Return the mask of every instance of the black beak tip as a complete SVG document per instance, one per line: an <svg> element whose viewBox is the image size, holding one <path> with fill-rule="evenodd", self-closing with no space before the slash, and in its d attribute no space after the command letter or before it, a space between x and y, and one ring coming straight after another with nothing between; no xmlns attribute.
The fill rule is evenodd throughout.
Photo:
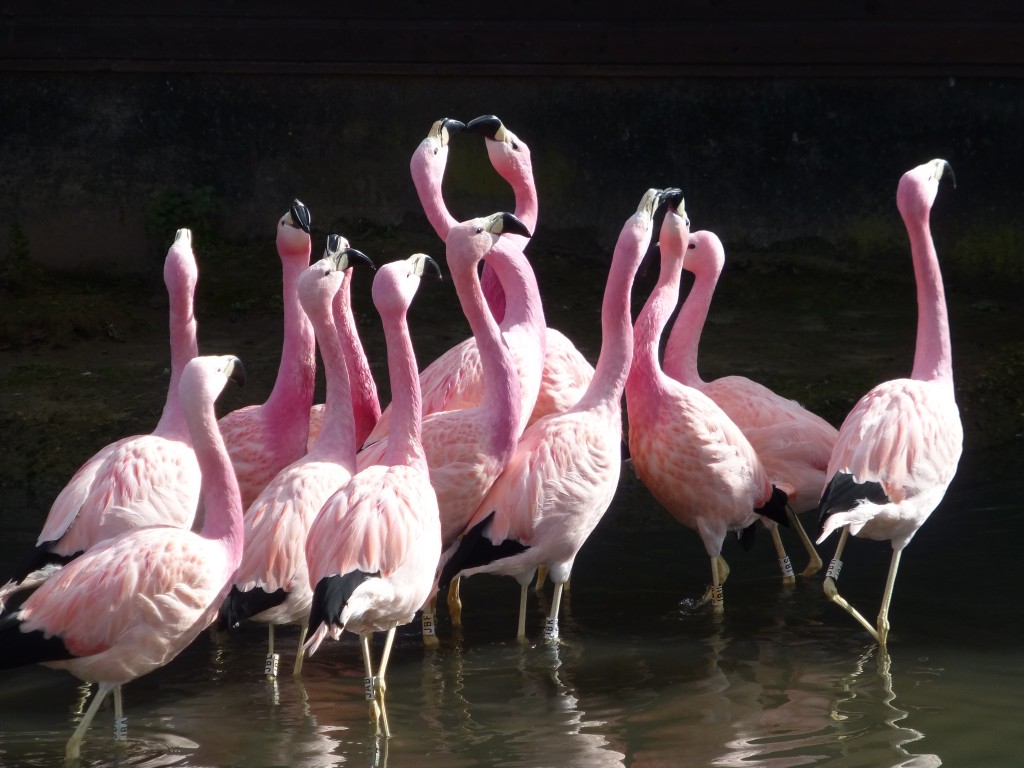
<svg viewBox="0 0 1024 768"><path fill-rule="evenodd" d="M301 229L309 235L311 231L311 217L308 208L299 200L295 199L291 207L290 211L292 218Z"/></svg>
<svg viewBox="0 0 1024 768"><path fill-rule="evenodd" d="M495 135L502 124L501 120L495 115L482 115L468 122L465 127L466 131L476 133L483 135L487 138L494 139Z"/></svg>

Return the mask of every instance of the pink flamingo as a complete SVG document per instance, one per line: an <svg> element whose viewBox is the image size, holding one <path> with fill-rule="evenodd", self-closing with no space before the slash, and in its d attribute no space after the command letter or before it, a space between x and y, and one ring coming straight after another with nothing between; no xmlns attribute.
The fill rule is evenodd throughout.
<svg viewBox="0 0 1024 768"><path fill-rule="evenodd" d="M310 211L297 199L282 217L277 225L277 248L282 263L283 283L284 331L282 354L276 382L264 404L245 406L220 418L219 426L235 469L245 508L249 507L260 492L281 469L301 457L306 451L315 375L315 342L313 330L299 303L296 286L299 275L310 265Z"/></svg>
<svg viewBox="0 0 1024 768"><path fill-rule="evenodd" d="M441 515L442 540L444 547L450 546L461 533L489 488L511 457L521 432L520 381L509 350L485 304L477 272L480 260L506 252L495 247L504 232L523 234L529 231L512 213L497 213L458 224L450 230L446 247L447 260L462 308L475 337L483 370L483 394L479 406L432 413L423 417L422 440ZM389 440L382 440L365 447L357 456L358 469L382 462ZM427 610L424 619L424 635L427 642L432 642L433 610ZM457 623L459 615L458 593L449 591L449 606Z"/></svg>
<svg viewBox="0 0 1024 768"><path fill-rule="evenodd" d="M189 529L193 523L199 499L201 477L178 394L178 384L186 363L197 355L196 320L193 311L193 298L198 276L189 229L179 229L164 262L164 281L168 292L171 358L170 384L161 417L153 433L126 437L103 448L82 465L54 501L35 546L0 591L0 612L11 593L38 586L55 570L99 542L133 528L160 523Z"/></svg>
<svg viewBox="0 0 1024 768"><path fill-rule="evenodd" d="M712 584L709 594L715 613L725 610L721 586L728 572L720 551L727 532L747 530L761 515L785 523L785 494L773 487L759 458L741 431L708 396L665 375L658 362L658 350L661 333L678 300L681 263L690 229L680 198L671 200L662 225L662 266L658 282L638 317L634 329L636 346L625 389L629 428L629 448L636 473L659 502L681 522L697 531L711 560ZM776 526L769 525L781 561L785 556ZM783 578L792 581L792 569ZM664 261L675 255L676 263ZM669 244L675 238L683 245Z"/></svg>
<svg viewBox="0 0 1024 768"><path fill-rule="evenodd" d="M677 236L662 243L663 257L683 260L683 268L695 274L695 281L672 328L665 349L663 368L667 375L688 386L699 390L712 399L744 434L761 460L773 485L785 492L793 513L788 516L810 557L802 576L809 576L821 569L822 561L796 515L817 508L827 466L838 432L833 426L795 401L782 397L764 385L743 376L731 375L704 382L698 371L698 347L714 291L724 265L724 249L718 237L710 231L690 232L685 258L664 252L668 249L685 247Z"/></svg>
<svg viewBox="0 0 1024 768"><path fill-rule="evenodd" d="M609 506L618 484L621 464L622 425L621 398L633 354L630 297L634 275L650 244L654 212L664 197L679 190L650 190L645 193L635 214L626 221L615 248L602 306L602 347L595 374L580 401L566 412L551 414L528 427L518 443L515 453L468 523L464 535L445 552L438 584L443 589L455 576L491 573L512 576L521 584L518 639L525 640L525 613L528 585L540 565L547 567L556 586L544 635L549 639L557 639L560 598L576 555Z"/></svg>
<svg viewBox="0 0 1024 768"><path fill-rule="evenodd" d="M179 387L182 405L203 478L204 525L200 534L178 527L158 525L132 530L94 546L37 589L20 608L0 619L0 668L36 663L65 670L83 680L98 683L98 690L65 749L68 760L78 758L83 737L106 695L114 690L116 734L122 741L126 727L121 704L120 686L168 663L213 621L242 553L242 511L239 493L230 461L217 428L213 402L229 379L242 380L243 372L237 357L196 357L183 368Z"/></svg>
<svg viewBox="0 0 1024 768"><path fill-rule="evenodd" d="M511 131L495 115L483 115L466 123L466 130L484 135L488 155L493 167L512 187L516 202L515 213L532 232L536 231L538 212L538 198L534 181L530 149L526 143ZM588 386L594 374L594 368L563 333L553 328L547 327L544 347L545 353L539 394L526 424L531 424L548 414L562 412L574 406ZM485 295L497 321L502 322L504 307L501 283L493 280L493 275L486 264L481 279ZM520 244L525 250L526 238Z"/></svg>
<svg viewBox="0 0 1024 768"><path fill-rule="evenodd" d="M395 415L382 462L363 468L327 500L311 527L305 544L310 584L314 589L309 625L312 633L305 648L311 656L327 636L337 639L344 630L360 635L367 680L367 692L372 698L371 714L379 733L390 739L385 703L385 673L397 625L409 623L430 594L442 545L438 506L421 440L421 413L416 362L407 322L407 313L425 270L431 269L440 277L438 265L425 254L416 254L408 259L383 265L374 278L372 294L384 327ZM372 632L387 632L384 650L375 676L369 646Z"/></svg>
<svg viewBox="0 0 1024 768"><path fill-rule="evenodd" d="M341 286L334 298L333 309L334 322L340 334L351 387L351 396L355 422L356 445L362 445L373 429L382 414L376 385L369 362L360 338L351 303L352 270L345 270ZM307 451L312 449L320 432L326 413L326 403L312 405L310 413L309 434L307 440Z"/></svg>
<svg viewBox="0 0 1024 768"><path fill-rule="evenodd" d="M266 486L244 515L244 553L230 592L221 609L221 628L231 627L248 618L268 624L268 651L264 674L276 678L279 657L274 650L274 625L300 624L299 646L303 645L312 597L305 557L305 542L310 526L326 500L354 475L356 454L355 425L349 376L343 349L345 342L332 312L337 294L350 279L349 266L358 262L372 265L369 259L338 235L330 235L324 257L300 274L296 288L303 308L313 325L324 362L327 391L327 409L320 436L309 453L286 467ZM302 653L296 655L293 675L301 673Z"/></svg>
<svg viewBox="0 0 1024 768"><path fill-rule="evenodd" d="M949 165L939 158L912 169L901 177L897 192L897 205L908 232L917 287L918 325L912 376L880 383L859 400L842 424L828 467L826 485L819 505L822 527L819 544L839 527L843 531L824 583L825 594L863 625L884 649L890 627L888 616L894 584L902 551L942 499L956 471L962 450L963 432L954 392L950 335L943 284L929 222L940 179ZM842 566L841 555L849 534L877 540L889 540L894 550L875 628L839 594L835 584Z"/></svg>

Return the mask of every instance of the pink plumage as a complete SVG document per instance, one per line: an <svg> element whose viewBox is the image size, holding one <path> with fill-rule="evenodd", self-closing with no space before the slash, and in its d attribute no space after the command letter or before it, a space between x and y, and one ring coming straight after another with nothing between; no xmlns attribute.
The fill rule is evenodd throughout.
<svg viewBox="0 0 1024 768"><path fill-rule="evenodd" d="M182 403L203 477L204 525L201 533L165 526L152 526L130 531L96 545L40 587L19 609L0 620L0 657L3 667L35 662L67 670L84 681L99 682L99 690L67 746L68 759L77 757L82 739L104 696L115 690L115 717L121 717L119 686L166 664L212 622L242 554L242 513L239 493L228 457L216 427L214 400L228 380L242 375L239 361L232 357L196 357L185 366L179 387Z"/></svg>
<svg viewBox="0 0 1024 768"><path fill-rule="evenodd" d="M56 498L45 521L31 557L0 590L0 612L11 593L39 585L59 564L122 532L147 525L164 524L185 528L192 526L199 500L201 476L178 395L178 383L186 363L197 355L196 320L193 311L193 298L198 276L189 229L179 229L164 261L164 281L168 292L171 358L171 377L161 419L152 433L123 438L101 449L80 468Z"/></svg>
<svg viewBox="0 0 1024 768"><path fill-rule="evenodd" d="M662 242L663 256L675 250L686 255L682 257L683 268L693 273L695 280L671 330L665 349L663 369L666 374L684 384L699 390L716 403L743 433L761 460L773 485L786 493L790 507L797 514L816 509L827 466L838 432L833 426L795 401L781 396L765 386L744 376L730 375L705 382L698 369L698 347L714 291L724 265L724 249L718 237L711 231L690 232L687 244L670 234ZM791 517L811 560L802 575L808 576L818 571L822 563L798 520Z"/></svg>
<svg viewBox="0 0 1024 768"><path fill-rule="evenodd" d="M373 297L384 325L394 406L392 429L381 462L362 469L326 501L311 528L305 544L310 583L314 590L307 651L312 655L326 637L349 631L360 635L368 681L374 680L369 650L369 636L376 631L389 632L378 672L380 684L373 684L373 719L383 722L384 735L390 736L384 704L384 674L396 627L410 621L432 591L434 574L442 546L437 496L433 490L421 440L421 414L416 363L407 323L408 310L425 269L438 266L424 254L416 254L409 259L384 265L374 278Z"/></svg>
<svg viewBox="0 0 1024 768"><path fill-rule="evenodd" d="M662 227L662 265L658 281L634 325L635 351L625 390L629 427L629 447L635 472L655 497L675 518L699 534L712 564L711 598L714 611L723 611L721 547L728 531L740 532L757 522L759 511L784 520L784 512L764 467L745 435L707 395L664 374L658 361L658 350L661 333L678 300L681 263L689 233L689 223L680 207L669 206ZM770 526L777 549L781 547L776 529Z"/></svg>
<svg viewBox="0 0 1024 768"><path fill-rule="evenodd" d="M266 672L275 677L278 658L274 651L274 624L299 624L301 628L299 647L304 640L312 596L305 555L306 534L326 500L350 479L355 470L356 441L350 382L343 349L344 341L332 313L337 293L350 278L349 262L370 261L339 236L331 235L323 258L308 268L299 277L297 287L300 303L313 325L323 358L327 385L326 415L320 435L310 452L285 468L264 488L245 514L245 552L221 611L223 625L232 626L247 618L269 624L269 645ZM301 672L301 653L297 655L293 674Z"/></svg>
<svg viewBox="0 0 1024 768"><path fill-rule="evenodd" d="M547 638L556 639L560 595L578 552L607 509L618 485L621 462L622 422L621 397L633 350L630 308L630 294L634 275L650 243L653 214L663 194L653 188L645 194L635 214L625 223L615 249L602 306L602 346L596 372L582 398L566 412L548 415L526 429L512 458L477 509L461 539L445 552L439 585L443 586L460 574L492 573L513 576L521 585L519 638L525 638L525 590L538 566L546 565L556 586L546 631Z"/></svg>
<svg viewBox="0 0 1024 768"><path fill-rule="evenodd" d="M277 250L282 263L284 320L284 334L280 365L273 389L264 403L240 408L222 417L219 426L236 472L244 506L249 507L260 492L280 470L303 455L306 451L315 375L315 344L312 326L301 309L296 288L298 277L309 265L311 246L309 234L310 218L308 209L297 199L288 212L281 217L277 226Z"/></svg>
<svg viewBox="0 0 1024 768"><path fill-rule="evenodd" d="M897 189L897 205L908 231L917 286L918 324L913 370L909 378L887 381L874 388L855 405L842 424L827 470L827 483L819 506L823 526L819 543L837 529L844 530L824 583L826 595L850 613L884 647L889 629L888 613L901 552L942 499L954 476L962 450L963 432L955 397L950 336L944 291L929 221L940 178L949 165L943 160L933 160L903 174ZM838 594L835 584L842 564L841 554L849 534L892 542L893 554L880 611L874 627Z"/></svg>

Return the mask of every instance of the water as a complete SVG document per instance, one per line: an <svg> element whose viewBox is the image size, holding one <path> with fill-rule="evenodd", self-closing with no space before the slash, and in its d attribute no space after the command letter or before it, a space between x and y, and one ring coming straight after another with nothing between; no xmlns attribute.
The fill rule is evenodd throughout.
<svg viewBox="0 0 1024 768"><path fill-rule="evenodd" d="M698 601L710 571L696 535L672 521L628 472L612 509L578 558L570 592L563 604L562 641L554 646L540 640L547 596L531 597L527 646L514 642L517 587L512 581L479 575L463 583L464 627L458 632L442 619L438 649L424 649L412 625L399 634L388 675L388 711L394 738L387 744L374 737L363 695L361 656L353 639L327 644L306 664L301 683L289 676L298 632L278 631L282 675L273 683L262 678L266 631L255 624L217 640L206 634L168 666L125 687L128 743L114 745L110 706L97 716L83 746L83 764L102 766L414 766L418 768L569 766L908 766L1018 764L1018 715L1024 705L1024 671L1019 650L1022 620L1014 566L1016 538L1024 517L1019 504L1021 458L996 452L967 456L947 497L906 551L895 593L889 654L880 654L865 632L821 595L820 576L783 587L766 534L747 553L731 541L725 551L733 570L726 587L726 615L718 621ZM68 674L36 667L2 674L0 689L0 766L57 765L82 707L84 687ZM886 545L852 539L839 586L846 596L873 618L889 558ZM803 561L794 536L785 537L798 571ZM827 561L835 541L822 548Z"/></svg>

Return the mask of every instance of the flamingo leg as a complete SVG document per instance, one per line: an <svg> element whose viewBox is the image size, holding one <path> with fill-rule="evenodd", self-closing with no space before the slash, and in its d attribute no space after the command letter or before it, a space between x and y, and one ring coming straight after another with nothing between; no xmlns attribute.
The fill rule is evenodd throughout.
<svg viewBox="0 0 1024 768"><path fill-rule="evenodd" d="M385 739L390 739L391 735L384 701L386 690L385 673L392 648L397 626L397 622L393 622L387 633L378 672L377 698L379 703L382 723L383 727L383 734Z"/></svg>
<svg viewBox="0 0 1024 768"><path fill-rule="evenodd" d="M556 582L554 588L551 607L545 628L545 640L552 641L557 641L559 635L558 618L563 587L563 582Z"/></svg>
<svg viewBox="0 0 1024 768"><path fill-rule="evenodd" d="M380 718L381 714L376 692L377 681L373 674L371 654L369 644L371 635L367 633L360 636L360 641L366 675L364 679L364 696L370 702L369 711L370 719L374 724L377 734L380 735Z"/></svg>
<svg viewBox="0 0 1024 768"><path fill-rule="evenodd" d="M877 627L878 633L877 638L880 645L885 649L887 637L890 627L888 617L895 580L899 565L902 550L894 550L887 579L881 607L877 620Z"/></svg>
<svg viewBox="0 0 1024 768"><path fill-rule="evenodd" d="M265 666L264 673L268 681L276 678L279 664L279 654L275 653L275 625L272 623L268 625L268 651L265 660Z"/></svg>
<svg viewBox="0 0 1024 768"><path fill-rule="evenodd" d="M797 514L791 509L787 507L787 513L792 525L805 549L809 557L808 566L799 574L804 577L808 577L818 572L823 567L823 562L813 543L806 532Z"/></svg>
<svg viewBox="0 0 1024 768"><path fill-rule="evenodd" d="M710 594L711 598L713 613L718 614L724 613L724 596L722 586L724 579L720 576L719 565L724 562L720 555L711 558L712 581L712 585Z"/></svg>
<svg viewBox="0 0 1024 768"><path fill-rule="evenodd" d="M422 630L422 634L424 645L434 647L438 645L439 641L436 634L436 595L430 598L424 607L421 616Z"/></svg>
<svg viewBox="0 0 1024 768"><path fill-rule="evenodd" d="M536 573L536 579L534 587L535 592L540 593L542 589L547 576L547 569L546 565L542 564L538 566Z"/></svg>
<svg viewBox="0 0 1024 768"><path fill-rule="evenodd" d="M300 634L298 639L296 656L293 668L293 677L297 678L300 677L303 663L303 654L302 649L305 643L308 632L308 623L304 622L300 628Z"/></svg>
<svg viewBox="0 0 1024 768"><path fill-rule="evenodd" d="M461 619L462 605L460 595L460 588L461 578L457 576L451 582L448 589L447 599L449 611L453 625L457 626L461 626Z"/></svg>
<svg viewBox="0 0 1024 768"><path fill-rule="evenodd" d="M113 690L114 710L114 739L118 742L123 742L127 740L127 718L123 716L122 686L119 684L114 686Z"/></svg>
<svg viewBox="0 0 1024 768"><path fill-rule="evenodd" d="M518 623L517 638L518 643L526 643L526 638L525 628L526 618L527 598L528 588L527 584L521 585Z"/></svg>
<svg viewBox="0 0 1024 768"><path fill-rule="evenodd" d="M86 733L102 702L106 697L116 686L111 683L100 682L93 699L71 737L66 746L66 760L77 760L80 756L80 747Z"/></svg>
<svg viewBox="0 0 1024 768"><path fill-rule="evenodd" d="M847 542L849 534L849 527L844 525L835 555L830 563L823 586L824 591L827 598L846 611L866 629L877 642L879 638L878 632L854 607L839 594L835 582L839 576L842 566L841 554Z"/></svg>
<svg viewBox="0 0 1024 768"><path fill-rule="evenodd" d="M786 552L778 530L778 526L773 524L770 528L770 534L776 550L782 576L782 583L786 585L795 584L796 580L790 559Z"/></svg>

